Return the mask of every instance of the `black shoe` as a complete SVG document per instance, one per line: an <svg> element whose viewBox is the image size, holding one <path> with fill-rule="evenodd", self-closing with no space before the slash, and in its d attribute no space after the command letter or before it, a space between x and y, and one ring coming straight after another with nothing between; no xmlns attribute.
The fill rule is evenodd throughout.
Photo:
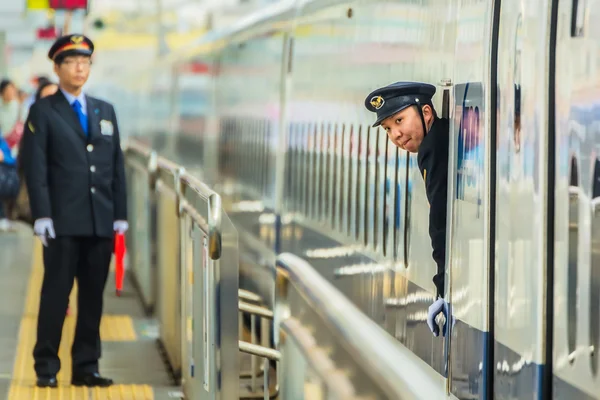
<svg viewBox="0 0 600 400"><path fill-rule="evenodd" d="M52 376L41 376L37 378L36 386L39 387L46 387L55 388L58 386L56 377Z"/></svg>
<svg viewBox="0 0 600 400"><path fill-rule="evenodd" d="M102 387L107 387L113 385L113 379L105 378L101 376L97 373L91 373L83 375L73 375L72 382L71 380L72 385L77 386L86 386L91 387L95 386Z"/></svg>

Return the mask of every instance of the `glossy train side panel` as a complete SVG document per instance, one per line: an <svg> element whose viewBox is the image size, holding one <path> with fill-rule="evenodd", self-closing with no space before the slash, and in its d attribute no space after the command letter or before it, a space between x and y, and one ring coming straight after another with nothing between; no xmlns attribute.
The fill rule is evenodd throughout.
<svg viewBox="0 0 600 400"><path fill-rule="evenodd" d="M450 280L446 282L447 300L451 302L455 321L450 340L450 390L457 398L486 398L488 381L486 371L489 366L488 317L489 254L490 246L489 227L495 211L489 209L490 181L490 159L487 155L496 145L490 141L488 93L489 89L491 41L494 2L486 1L460 2L457 11L457 28L454 76L454 115L451 147L455 155L453 165L449 165L449 178L454 182L448 186L455 190L448 194L451 205L449 220L451 224L447 229L449 247L447 256Z"/></svg>
<svg viewBox="0 0 600 400"><path fill-rule="evenodd" d="M284 38L282 32L276 31L231 42L220 54L218 73L215 86L215 111L218 123L218 179L212 178L216 189L223 193L227 211L239 232L240 248L240 287L259 294L264 299L268 307L273 307L274 283L275 207L275 156L277 147L280 106L281 66L283 58Z"/></svg>
<svg viewBox="0 0 600 400"><path fill-rule="evenodd" d="M357 305L364 312L439 372L443 372L444 359L443 340L433 338L427 327L423 316L434 297L432 278L436 271L428 231L429 210L423 180L416 163L416 154L410 155L392 145L382 129L371 127L375 117L363 106L366 95L376 88L401 80L413 80L436 84L452 75L454 51L454 1L442 6L403 1L391 2L384 1L354 2L322 1L305 3L300 9L294 36L292 67L292 88L288 103L289 160L282 220L282 251L292 252L304 258ZM442 89L439 87L433 103L441 115Z"/></svg>
<svg viewBox="0 0 600 400"><path fill-rule="evenodd" d="M539 228L545 225L546 188L544 175L548 157L546 144L548 91L546 70L548 62L550 0L539 0L527 2L503 0L501 7L498 50L498 90L496 210L495 297L495 349L493 362L496 399L543 398L542 385L544 363L545 320L544 316L546 267L545 258L546 230Z"/></svg>
<svg viewBox="0 0 600 400"><path fill-rule="evenodd" d="M554 397L562 399L600 399L599 357L598 353L600 338L598 256L598 218L595 211L598 193L598 156L600 113L600 80L598 62L600 54L600 32L598 25L600 14L600 1L575 2L560 0L558 11L556 59L556 116L555 121L556 137L555 172L556 176L555 195L554 319L554 345L553 349Z"/></svg>

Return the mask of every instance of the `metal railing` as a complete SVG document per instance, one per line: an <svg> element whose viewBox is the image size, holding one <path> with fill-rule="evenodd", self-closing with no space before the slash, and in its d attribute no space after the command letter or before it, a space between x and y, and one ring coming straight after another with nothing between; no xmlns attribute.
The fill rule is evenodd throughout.
<svg viewBox="0 0 600 400"><path fill-rule="evenodd" d="M230 317L238 312L238 280L239 268L237 231L222 208L220 196L195 178L186 174L184 168L160 157L140 143L130 141L124 150L129 200L129 216L131 227L127 237L128 249L128 263L147 309L155 312L160 324L159 339L172 369L181 382L186 399L239 399L239 337L237 320Z"/></svg>
<svg viewBox="0 0 600 400"><path fill-rule="evenodd" d="M245 391L241 394L241 398L248 399L262 398L266 400L270 398L276 398L278 394L277 382L274 370L270 368L270 361L276 362L280 360L280 353L271 347L271 336L273 311L265 307L263 300L259 295L246 290L240 289L238 293L239 323L239 330L240 334L239 347L240 352L249 356L250 370L240 370L240 378L251 379ZM243 319L245 313L250 319L250 342L246 341ZM260 344L258 344L257 319L260 325ZM258 358L262 358L262 366L258 366ZM262 374L262 386L258 381Z"/></svg>
<svg viewBox="0 0 600 400"><path fill-rule="evenodd" d="M380 327L305 261L291 254L281 254L277 260L274 310L269 309L259 295L238 288L239 263L237 231L222 208L220 196L194 177L187 174L184 168L160 157L139 143L131 142L125 152L131 227L127 237L129 248L128 261L147 308L154 311L160 323L159 338L170 366L180 378L186 399L202 400L233 399L403 399L446 399L444 378ZM249 332L245 323L249 319Z"/></svg>
<svg viewBox="0 0 600 400"><path fill-rule="evenodd" d="M277 262L277 286L275 316L275 327L279 332L277 347L282 355L279 366L279 392L282 399L311 398L354 399L446 399L445 379L370 319L303 259L288 253L279 255Z"/></svg>

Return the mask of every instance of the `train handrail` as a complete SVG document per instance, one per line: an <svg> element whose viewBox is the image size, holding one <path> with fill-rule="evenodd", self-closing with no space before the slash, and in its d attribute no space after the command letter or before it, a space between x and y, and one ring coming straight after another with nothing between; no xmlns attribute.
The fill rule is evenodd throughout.
<svg viewBox="0 0 600 400"><path fill-rule="evenodd" d="M176 182L176 191L181 189L182 183L188 189L193 191L203 199L208 202L209 208L207 226L209 241L209 254L212 260L220 259L222 238L221 225L221 199L219 195L205 184L196 178L186 173L182 167L172 161L159 156L153 150L135 139L131 139L126 142L125 147L126 151L148 160L148 171L151 176L151 180L155 180L155 175L164 170L174 175ZM193 219L195 214L191 208L188 211ZM183 208L186 204L180 204Z"/></svg>
<svg viewBox="0 0 600 400"><path fill-rule="evenodd" d="M135 257L140 254L147 254L139 259L146 264L156 264L139 268L141 277L148 275L147 271L156 267L157 316L162 327L159 334L159 339L175 377L182 385L186 397L202 400L215 395L231 398L239 398L239 382L238 325L226 316L238 311L239 269L237 232L223 208L220 195L204 183L186 172L185 168L173 161L160 156L146 144L136 139L130 139L123 144L128 190L137 207L132 213L135 229L130 230L130 244L134 248L133 262L138 264ZM269 310L248 303L251 309L267 315ZM262 349L271 357L276 355L273 349ZM252 346L250 351L258 351Z"/></svg>
<svg viewBox="0 0 600 400"><path fill-rule="evenodd" d="M391 399L428 399L443 398L447 395L442 385L425 371L430 368L427 364L360 311L350 300L331 284L306 261L290 253L283 253L278 256L277 263L278 273L283 273L287 282L295 287L312 309L324 319L336 335L346 343L349 351L359 362L361 368Z"/></svg>

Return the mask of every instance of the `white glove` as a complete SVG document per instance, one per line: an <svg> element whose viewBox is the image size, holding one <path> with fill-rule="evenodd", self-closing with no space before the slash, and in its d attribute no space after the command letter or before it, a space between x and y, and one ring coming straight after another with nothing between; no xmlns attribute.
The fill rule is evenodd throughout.
<svg viewBox="0 0 600 400"><path fill-rule="evenodd" d="M113 222L113 230L118 233L120 234L124 234L128 229L128 221L118 220Z"/></svg>
<svg viewBox="0 0 600 400"><path fill-rule="evenodd" d="M48 238L55 239L55 233L52 220L49 218L43 218L37 219L34 223L34 234L39 237L43 245L46 247L48 246Z"/></svg>
<svg viewBox="0 0 600 400"><path fill-rule="evenodd" d="M443 327L443 336L446 336L449 317L449 305L443 298L439 298L429 307L428 312L427 323L434 336L439 336L439 326L435 320L437 316L441 313L443 313L445 320ZM454 318L452 318L453 324L454 326Z"/></svg>

